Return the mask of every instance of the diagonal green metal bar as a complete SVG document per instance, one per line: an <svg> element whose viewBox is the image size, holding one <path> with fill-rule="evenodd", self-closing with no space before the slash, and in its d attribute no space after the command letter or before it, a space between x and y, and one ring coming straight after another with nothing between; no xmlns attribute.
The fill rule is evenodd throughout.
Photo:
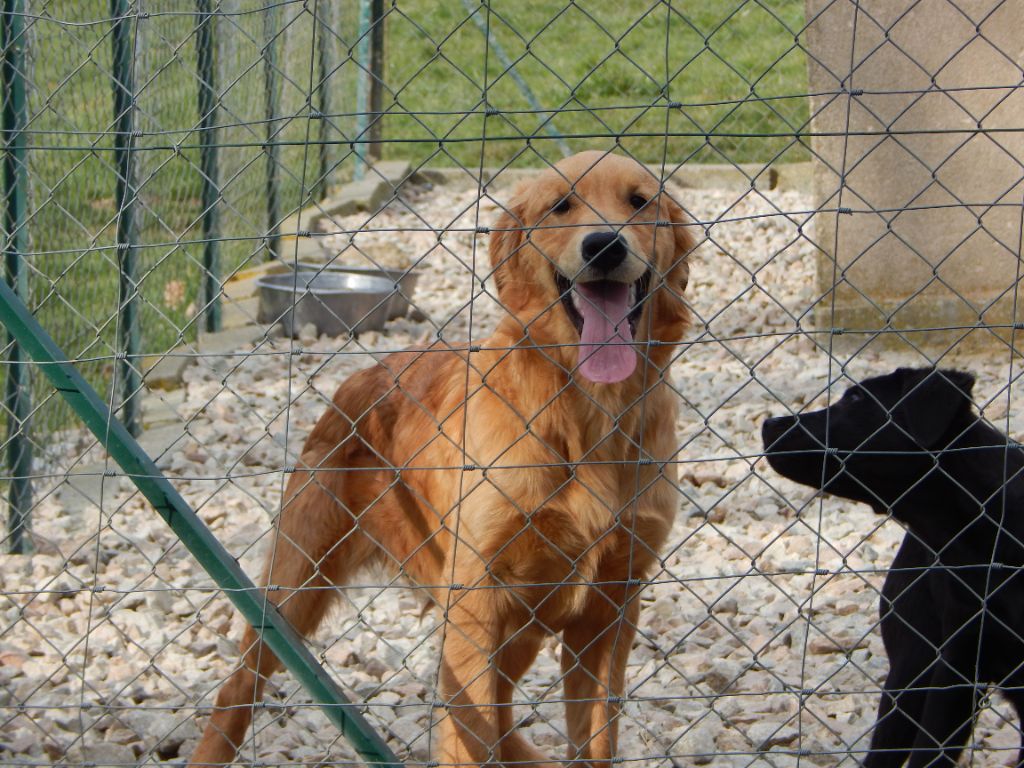
<svg viewBox="0 0 1024 768"><path fill-rule="evenodd" d="M4 281L0 281L0 320L132 481L179 537L182 542L253 627L260 633L262 639L320 706L360 756L370 765L402 768L401 763L309 651L301 638L273 605L263 600L261 592L246 575L120 422L114 418L103 401L72 365L16 294Z"/></svg>
<svg viewBox="0 0 1024 768"><path fill-rule="evenodd" d="M540 115L545 111L526 81L519 73L516 67L516 63L512 61L491 31L488 24L479 12L481 7L467 0L462 0L463 6L470 15L469 17L484 36L488 47L504 69L499 77L508 74L521 93L526 99L531 109ZM558 131L553 122L553 117L548 117L543 124L544 130L554 139L563 156L567 157L573 153L563 135ZM487 6L483 6L488 14ZM490 103L484 105L490 108Z"/></svg>

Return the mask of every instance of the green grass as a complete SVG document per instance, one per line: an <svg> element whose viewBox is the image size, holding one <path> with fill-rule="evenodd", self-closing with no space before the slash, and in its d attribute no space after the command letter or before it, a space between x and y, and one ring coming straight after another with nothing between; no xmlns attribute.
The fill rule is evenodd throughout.
<svg viewBox="0 0 1024 768"><path fill-rule="evenodd" d="M549 0L494 0L476 15L490 26L492 39L516 64L514 68L572 149L623 147L647 162L774 162L806 159L804 146L783 134L797 132L807 119L805 59L794 40L803 24L802 0L703 0L667 5L641 1L554 3ZM116 167L112 151L111 46L108 0L52 3L53 17L73 24L38 19L30 31L30 138L32 303L41 321L72 356L111 356L114 351L118 293ZM459 0L398 0L387 8L385 158L448 166L537 166L561 156L530 104ZM151 0L138 32L135 65L138 110L135 173L139 186L139 263L143 351L157 354L196 334L189 315L199 299L202 179L199 169L195 18L181 12L180 0ZM320 125L305 118L311 68L315 71L312 18L300 2L280 6L243 0L243 13L218 20L220 183L220 252L225 272L265 258L266 220L265 87L262 60L267 7L275 8L271 26L280 32L272 48L280 73L276 102L281 218L305 203L321 160L319 147L305 144L308 133L315 141ZM332 72L327 82L328 140L354 136L358 66L348 57L356 36L355 3L320 4L333 33L326 36ZM331 184L349 179L354 165L344 142L326 147ZM111 367L108 360L84 366L93 382L103 389ZM66 422L61 414L41 421Z"/></svg>
<svg viewBox="0 0 1024 768"><path fill-rule="evenodd" d="M612 147L616 136L623 136L622 145L645 161L744 162L792 161L806 159L805 147L784 136L758 136L797 132L808 117L805 56L795 41L803 25L803 3L798 0L702 0L665 6L635 0L570 5L537 0L492 3L492 13L478 12L543 109L559 110L552 123L561 134L580 137L567 141L572 150ZM470 166L505 164L524 151L527 136L535 136L523 160L532 165L560 155L541 125L544 116L517 113L531 106L460 2L399 1L389 16L387 81L395 95L384 136L420 142L386 146L386 154L422 160L430 158ZM487 105L501 113L482 119L485 88ZM473 112L469 118L459 114L428 115L432 112ZM680 109L665 109L668 101L681 103ZM441 151L437 138L448 139ZM402 113L418 113L416 120Z"/></svg>
<svg viewBox="0 0 1024 768"><path fill-rule="evenodd" d="M116 350L118 283L116 161L109 132L113 126L111 22L108 0L54 3L49 10L59 21L37 20L29 30L30 211L29 215L31 304L41 322L71 357L110 358ZM202 179L199 156L197 59L194 16L157 14L180 9L180 2L161 0L146 5L155 14L141 23L135 47L134 72L138 108L135 127L146 133L135 141L134 174L138 187L137 218L140 321L143 353L158 353L195 336L194 314L202 281ZM266 229L264 129L263 74L259 63L263 18L255 13L220 22L219 64L225 76L219 122L251 124L220 129L219 142L237 145L220 150L220 175L225 200L220 209L221 262L228 271L265 256L261 235ZM38 434L73 422L65 406L53 399L35 417ZM289 32L293 60L281 63L287 76L308 70L308 43L303 63L301 39L311 25ZM83 363L82 372L104 393L109 390L110 359ZM305 102L305 94L285 81L278 99L282 114L297 112ZM282 172L282 216L301 201L298 181ZM280 123L282 140L295 141L305 135L305 119ZM302 169L302 147L281 150L281 162ZM281 28L302 16L301 7L280 12ZM48 390L40 381L36 401Z"/></svg>
<svg viewBox="0 0 1024 768"><path fill-rule="evenodd" d="M55 20L38 19L29 30L30 220L31 305L44 326L72 357L109 357L115 353L118 297L117 204L117 168L110 131L113 127L112 52L109 0L53 3L49 8ZM146 5L150 15L134 30L134 75L137 98L136 128L145 133L134 141L133 170L138 190L136 210L140 319L143 353L159 353L196 334L195 309L201 301L203 246L202 211L203 177L200 171L197 61L195 17L182 13L179 0L154 0ZM264 73L262 64L265 12L221 18L217 23L220 102L218 117L219 175L223 201L219 208L220 261L225 274L266 258L267 170ZM318 149L303 147L308 121L305 116L310 69L312 20L299 3L277 9L272 26L281 33L272 49L279 69L275 128L278 140L280 219L304 203L303 169L318 165ZM83 371L102 392L109 388L110 360L83 363ZM54 401L37 416L38 426L69 423L66 407ZM328 87L339 100L355 87L333 76ZM332 40L335 59L341 55L338 40Z"/></svg>

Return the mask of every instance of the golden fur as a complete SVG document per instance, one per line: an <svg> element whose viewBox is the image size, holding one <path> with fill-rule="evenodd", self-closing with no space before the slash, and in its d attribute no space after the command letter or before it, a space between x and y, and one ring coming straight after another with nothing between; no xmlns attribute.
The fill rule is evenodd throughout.
<svg viewBox="0 0 1024 768"><path fill-rule="evenodd" d="M620 156L585 151L522 185L491 233L490 253L495 283L507 314L477 352L443 345L391 355L344 381L305 443L300 465L287 486L274 557L266 566L263 583L286 587L344 585L365 565L379 563L432 590L433 602L448 614L438 686L447 707L439 742L441 764L498 765L525 762L554 767L515 730L510 700L515 683L532 663L545 634L561 633L569 758L605 767L615 753L619 696L639 611L637 580L650 574L678 506L674 465L660 463L674 457L676 403L663 378L689 320L683 297L692 242L683 213L644 167ZM553 272L580 273L580 238L592 232L620 231L632 254L653 269L648 299L635 331L638 366L621 384L596 384L575 375L580 337L560 301ZM249 703L260 698L264 679L280 666L249 628L242 642L244 662L223 687L192 764L231 762L252 718ZM270 591L269 595L301 634L317 628L331 600L331 589ZM567 213L552 210L572 189L576 197ZM636 194L650 201L638 211Z"/></svg>

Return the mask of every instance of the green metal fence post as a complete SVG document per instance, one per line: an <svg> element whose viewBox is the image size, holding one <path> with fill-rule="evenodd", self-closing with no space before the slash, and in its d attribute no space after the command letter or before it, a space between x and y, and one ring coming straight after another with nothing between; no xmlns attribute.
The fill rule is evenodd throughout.
<svg viewBox="0 0 1024 768"><path fill-rule="evenodd" d="M216 61L215 52L216 38L211 0L196 0L197 12L196 36L198 77L198 103L200 138L200 168L202 179L202 193L203 285L204 329L209 332L219 331L221 324L221 278L218 247L218 204L220 195L218 169L216 120L218 103L215 70Z"/></svg>
<svg viewBox="0 0 1024 768"><path fill-rule="evenodd" d="M10 287L0 280L0 320L47 377L57 392L61 395L192 554L274 653L310 694L361 757L370 765L402 768L401 763L309 651L301 638L248 577L121 423L117 420L92 388L79 373Z"/></svg>
<svg viewBox="0 0 1024 768"><path fill-rule="evenodd" d="M383 0L360 0L359 9L357 55L358 73L356 101L356 136L365 141L355 143L357 155L353 178L358 180L364 177L368 165L381 158L381 148L382 124L380 116L383 108L384 56L384 9ZM372 162L363 162L363 157Z"/></svg>
<svg viewBox="0 0 1024 768"><path fill-rule="evenodd" d="M356 100L356 137L364 140L368 138L369 112L369 77L368 72L370 65L370 30L371 0L360 0L359 7L356 54L357 67ZM358 181L364 177L366 168L363 158L366 152L365 143L358 141L354 144L355 154L355 163L352 177Z"/></svg>
<svg viewBox="0 0 1024 768"><path fill-rule="evenodd" d="M275 117L277 113L277 96L279 77L276 64L275 50L277 31L277 13L276 6L272 4L263 12L264 34L265 44L262 52L265 84L264 95L265 103L267 172L266 181L266 198L268 230L267 235L268 259L273 260L280 256L279 163Z"/></svg>
<svg viewBox="0 0 1024 768"><path fill-rule="evenodd" d="M384 18L384 0L371 0L370 37L369 110L370 114L368 155L374 160L380 160L382 156L382 127L384 68L385 53Z"/></svg>
<svg viewBox="0 0 1024 768"><path fill-rule="evenodd" d="M327 79L331 72L328 53L329 47L328 25L318 16L314 16L314 24L322 28L316 32L318 80L317 93L317 111L319 115L319 164L318 177L312 189L313 200L320 200L326 197L328 174L330 170L330 154L328 146L331 102ZM328 12L329 7L319 10L320 14Z"/></svg>
<svg viewBox="0 0 1024 768"><path fill-rule="evenodd" d="M27 108L24 63L24 0L4 0L4 13L0 40L2 44L3 130L4 255L7 284L23 299L28 300L28 272L22 260L28 246L27 209L28 186L27 145L24 132L27 122ZM4 403L7 413L7 470L11 478L8 493L8 550L18 554L31 552L30 521L33 494L31 478L33 458L29 427L31 404L29 366L23 360L23 348L8 333L7 377Z"/></svg>
<svg viewBox="0 0 1024 768"><path fill-rule="evenodd" d="M137 282L137 230L135 212L137 192L132 154L135 106L133 71L134 63L132 36L133 31L132 18L138 24L137 13L133 12L131 0L110 0L112 20L112 49L115 160L117 169L117 251L120 274L119 301L118 378L122 419L133 436L141 432L140 399L141 378L138 367L140 363L139 292Z"/></svg>

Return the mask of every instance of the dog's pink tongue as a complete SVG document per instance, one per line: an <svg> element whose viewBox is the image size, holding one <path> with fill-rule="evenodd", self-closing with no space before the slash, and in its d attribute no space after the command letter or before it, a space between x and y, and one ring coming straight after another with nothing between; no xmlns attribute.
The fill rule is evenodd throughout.
<svg viewBox="0 0 1024 768"><path fill-rule="evenodd" d="M575 287L581 297L579 309L583 319L579 357L579 371L585 378L598 383L613 383L625 380L636 367L636 354L631 345L633 340L627 317L629 313L629 286L623 283L600 281L592 283L577 283Z"/></svg>

